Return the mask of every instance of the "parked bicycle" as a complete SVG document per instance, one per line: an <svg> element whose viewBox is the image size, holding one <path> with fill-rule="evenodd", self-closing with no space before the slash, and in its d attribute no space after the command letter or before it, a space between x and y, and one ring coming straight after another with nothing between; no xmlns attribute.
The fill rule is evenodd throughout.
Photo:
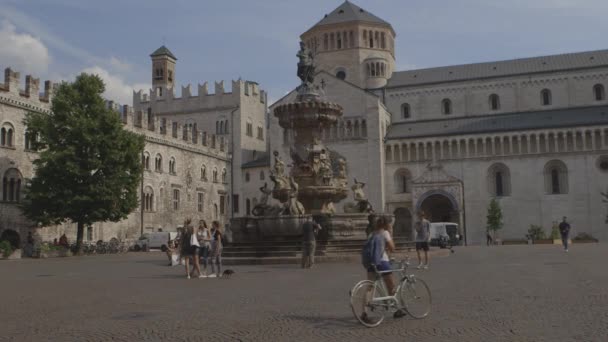
<svg viewBox="0 0 608 342"><path fill-rule="evenodd" d="M432 300L431 292L425 281L412 274L407 274L406 270L409 265L408 259L399 262L399 268L386 271L379 271L374 267L376 278L374 281L368 280L362 280L355 285L350 292L350 301L352 312L360 323L367 327L375 327L381 324L387 314L398 310L403 309L411 316L418 319L424 318L430 314ZM389 295L382 277L385 273L396 272L400 278L399 284L393 296Z"/></svg>

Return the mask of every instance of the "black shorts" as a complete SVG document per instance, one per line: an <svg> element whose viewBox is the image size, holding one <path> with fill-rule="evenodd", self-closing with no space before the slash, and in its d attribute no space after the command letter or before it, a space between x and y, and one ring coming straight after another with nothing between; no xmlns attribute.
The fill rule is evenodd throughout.
<svg viewBox="0 0 608 342"><path fill-rule="evenodd" d="M429 243L427 242L416 242L416 249L417 251L423 249L421 250L428 251L429 249Z"/></svg>

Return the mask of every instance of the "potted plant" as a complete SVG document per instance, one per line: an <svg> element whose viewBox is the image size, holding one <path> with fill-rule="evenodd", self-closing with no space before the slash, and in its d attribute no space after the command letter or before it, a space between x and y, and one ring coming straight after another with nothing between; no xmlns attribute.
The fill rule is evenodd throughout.
<svg viewBox="0 0 608 342"><path fill-rule="evenodd" d="M595 238L590 234L583 232L581 233L580 233L575 237L574 237L572 241L575 243L594 243L598 242L598 239Z"/></svg>
<svg viewBox="0 0 608 342"><path fill-rule="evenodd" d="M537 225L530 225L530 227L528 230L528 234L526 235L527 241L528 239L528 244L553 244L553 240L551 239L546 239L545 237L545 233L542 227Z"/></svg>
<svg viewBox="0 0 608 342"><path fill-rule="evenodd" d="M15 231L10 229L5 229L0 236L0 243L2 246L0 250L4 259L21 259L20 238L19 234Z"/></svg>

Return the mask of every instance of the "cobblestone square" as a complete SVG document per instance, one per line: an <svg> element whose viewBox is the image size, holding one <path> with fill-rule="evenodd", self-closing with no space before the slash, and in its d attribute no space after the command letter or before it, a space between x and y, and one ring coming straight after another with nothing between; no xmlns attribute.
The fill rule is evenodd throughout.
<svg viewBox="0 0 608 342"><path fill-rule="evenodd" d="M310 270L302 270L293 265L229 266L237 272L231 279L185 279L183 267L167 267L164 255L157 253L78 257L60 259L7 261L0 262L1 287L0 296L0 341L343 341L608 341L608 268L605 264L608 248L606 244L573 245L568 254L556 246L459 247L453 255L432 259L429 271L415 271L429 283L434 298L431 316L423 320L387 318L383 324L373 329L364 328L353 318L349 305L348 290L365 275L359 263L320 263Z"/></svg>

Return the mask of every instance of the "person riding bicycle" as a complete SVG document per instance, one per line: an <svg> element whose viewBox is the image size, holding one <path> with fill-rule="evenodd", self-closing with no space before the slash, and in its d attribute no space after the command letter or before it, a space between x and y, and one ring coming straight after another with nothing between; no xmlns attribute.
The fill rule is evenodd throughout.
<svg viewBox="0 0 608 342"><path fill-rule="evenodd" d="M395 251L395 245L391 235L392 228L389 217L380 216L377 220L373 231L369 236L363 251L364 264L367 268L368 279L374 281L376 278L376 271L383 272L392 270L389 257L387 252L391 252ZM382 273L382 277L390 296L395 295L395 281L392 272ZM395 318L401 317L405 315L404 311L400 309L394 315Z"/></svg>

